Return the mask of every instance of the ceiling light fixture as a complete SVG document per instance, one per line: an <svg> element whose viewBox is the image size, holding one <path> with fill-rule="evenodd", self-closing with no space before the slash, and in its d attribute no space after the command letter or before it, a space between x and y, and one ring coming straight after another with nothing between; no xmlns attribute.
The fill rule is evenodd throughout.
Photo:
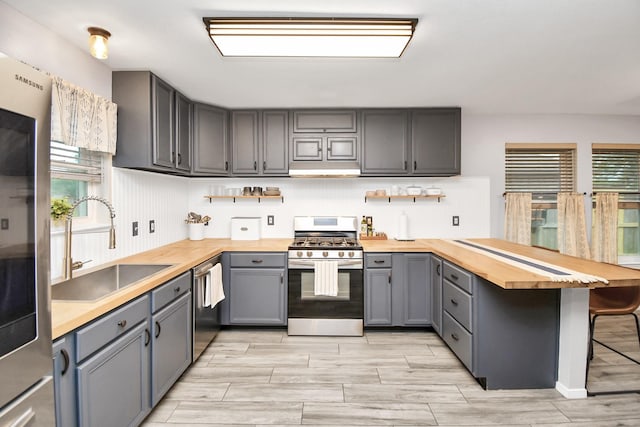
<svg viewBox="0 0 640 427"><path fill-rule="evenodd" d="M91 55L99 59L107 59L108 55L108 40L111 35L110 32L98 27L90 27L87 29L90 35L89 38L89 47Z"/></svg>
<svg viewBox="0 0 640 427"><path fill-rule="evenodd" d="M223 56L256 57L400 57L412 37L418 20L414 19L325 18L203 18L207 30L212 41Z"/></svg>

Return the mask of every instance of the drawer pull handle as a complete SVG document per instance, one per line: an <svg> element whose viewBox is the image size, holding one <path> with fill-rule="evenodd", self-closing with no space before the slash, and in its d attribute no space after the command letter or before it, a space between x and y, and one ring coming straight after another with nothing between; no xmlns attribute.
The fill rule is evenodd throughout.
<svg viewBox="0 0 640 427"><path fill-rule="evenodd" d="M60 376L64 376L68 370L70 363L69 355L66 349L61 349L61 354L63 358L64 362L63 368L61 371Z"/></svg>
<svg viewBox="0 0 640 427"><path fill-rule="evenodd" d="M259 264L263 262L263 260L261 259L256 259L251 261L253 262L251 263L258 264Z"/></svg>
<svg viewBox="0 0 640 427"><path fill-rule="evenodd" d="M155 322L156 327L156 331L155 338L158 338L161 332L161 327L158 321Z"/></svg>
<svg viewBox="0 0 640 427"><path fill-rule="evenodd" d="M459 338L457 334L453 333L451 333L451 338L455 340L455 341L459 341Z"/></svg>
<svg viewBox="0 0 640 427"><path fill-rule="evenodd" d="M440 274L440 266L441 268L440 264L437 264L436 267L436 272L437 276L440 276L441 272Z"/></svg>
<svg viewBox="0 0 640 427"><path fill-rule="evenodd" d="M458 302L455 299L451 298L450 300L451 302L454 306L458 306Z"/></svg>
<svg viewBox="0 0 640 427"><path fill-rule="evenodd" d="M390 271L388 274L388 283L391 284L392 282L392 275Z"/></svg>
<svg viewBox="0 0 640 427"><path fill-rule="evenodd" d="M460 278L455 274L451 274L451 278L455 281L456 281Z"/></svg>
<svg viewBox="0 0 640 427"><path fill-rule="evenodd" d="M174 292L177 293L179 293L181 289L181 287L179 286L175 288L174 287Z"/></svg>
<svg viewBox="0 0 640 427"><path fill-rule="evenodd" d="M145 347L149 345L151 337L151 336L150 332L148 328L145 328Z"/></svg>
<svg viewBox="0 0 640 427"><path fill-rule="evenodd" d="M120 327L125 328L127 324L127 321L126 320L122 320L117 323L117 325Z"/></svg>
<svg viewBox="0 0 640 427"><path fill-rule="evenodd" d="M386 261L378 259L377 259L373 261L375 262L374 263L378 264L382 264Z"/></svg>

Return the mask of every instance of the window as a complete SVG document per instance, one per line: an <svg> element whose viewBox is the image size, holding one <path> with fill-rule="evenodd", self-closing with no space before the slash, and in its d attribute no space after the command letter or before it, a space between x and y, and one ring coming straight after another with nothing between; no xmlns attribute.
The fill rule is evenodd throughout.
<svg viewBox="0 0 640 427"><path fill-rule="evenodd" d="M536 143L531 144L523 143L507 143L505 151L505 192L532 192L532 205L531 244L557 250L557 192L575 192L575 160L576 144Z"/></svg>
<svg viewBox="0 0 640 427"><path fill-rule="evenodd" d="M51 187L51 198L62 198L67 197L71 202L90 194L103 194L102 187L105 164L109 155L66 145L52 141L50 153ZM88 222L97 222L90 204L83 203L77 207L73 216Z"/></svg>
<svg viewBox="0 0 640 427"><path fill-rule="evenodd" d="M594 192L619 192L618 221L618 248L619 262L637 262L640 258L640 144L592 144L592 184Z"/></svg>

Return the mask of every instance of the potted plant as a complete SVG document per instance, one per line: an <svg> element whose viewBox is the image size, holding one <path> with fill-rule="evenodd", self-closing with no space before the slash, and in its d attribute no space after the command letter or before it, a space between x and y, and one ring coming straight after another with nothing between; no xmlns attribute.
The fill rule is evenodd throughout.
<svg viewBox="0 0 640 427"><path fill-rule="evenodd" d="M69 202L67 197L62 198L51 198L51 217L55 225L61 225L64 221L67 216L72 210L72 204Z"/></svg>

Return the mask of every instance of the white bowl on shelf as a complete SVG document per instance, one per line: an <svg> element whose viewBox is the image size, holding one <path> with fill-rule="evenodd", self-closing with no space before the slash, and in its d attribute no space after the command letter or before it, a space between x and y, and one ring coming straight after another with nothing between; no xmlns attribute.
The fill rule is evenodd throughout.
<svg viewBox="0 0 640 427"><path fill-rule="evenodd" d="M439 188L428 188L426 189L425 190L425 195L432 196L442 195L442 190Z"/></svg>
<svg viewBox="0 0 640 427"><path fill-rule="evenodd" d="M417 196L421 195L422 191L422 188L418 186L408 186L407 188L406 186L406 191L407 195L412 196Z"/></svg>

